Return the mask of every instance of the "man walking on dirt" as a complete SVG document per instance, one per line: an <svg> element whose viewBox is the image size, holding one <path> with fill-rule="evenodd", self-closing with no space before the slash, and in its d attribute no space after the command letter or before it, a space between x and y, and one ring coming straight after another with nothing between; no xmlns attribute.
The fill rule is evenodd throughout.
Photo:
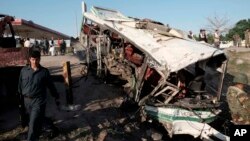
<svg viewBox="0 0 250 141"><path fill-rule="evenodd" d="M20 73L18 88L18 92L23 95L24 99L24 103L26 111L29 115L29 122L28 139L26 140L31 141L38 140L41 130L45 113L46 101L46 87L48 87L51 93L55 98L56 102L56 104L59 104L58 97L59 99L59 95L57 92L53 83L52 83L50 74L48 70L49 69L47 69L40 65L40 59L41 55L39 51L37 50L31 50L29 53L29 57L30 65L23 67Z"/></svg>
<svg viewBox="0 0 250 141"><path fill-rule="evenodd" d="M244 74L240 73L235 76L233 82L236 84L228 88L227 96L227 100L229 108L231 112L231 116L234 124L238 124L242 125L246 124L250 124L250 98L244 90L244 86L248 83L248 79L246 74Z"/></svg>

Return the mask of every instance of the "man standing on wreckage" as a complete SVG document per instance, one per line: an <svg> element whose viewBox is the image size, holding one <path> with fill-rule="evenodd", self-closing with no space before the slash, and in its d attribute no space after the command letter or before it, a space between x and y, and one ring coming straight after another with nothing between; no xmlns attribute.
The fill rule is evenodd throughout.
<svg viewBox="0 0 250 141"><path fill-rule="evenodd" d="M30 141L38 140L41 133L41 131L45 114L46 100L46 87L48 87L53 97L55 97L56 102L57 106L59 103L58 98L59 100L59 95L56 90L54 84L52 83L50 74L47 68L42 67L40 64L41 53L37 50L31 50L29 53L29 60L30 64L22 68L19 79L18 90L19 94L21 94L24 98L24 103L27 114L29 114L29 125L28 136L27 140Z"/></svg>

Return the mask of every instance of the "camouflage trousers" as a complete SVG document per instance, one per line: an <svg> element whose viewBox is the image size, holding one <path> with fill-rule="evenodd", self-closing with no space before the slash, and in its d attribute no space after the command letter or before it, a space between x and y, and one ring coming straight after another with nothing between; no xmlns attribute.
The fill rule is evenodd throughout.
<svg viewBox="0 0 250 141"><path fill-rule="evenodd" d="M232 115L232 120L235 125L250 125L250 117L246 117L244 118L238 115Z"/></svg>

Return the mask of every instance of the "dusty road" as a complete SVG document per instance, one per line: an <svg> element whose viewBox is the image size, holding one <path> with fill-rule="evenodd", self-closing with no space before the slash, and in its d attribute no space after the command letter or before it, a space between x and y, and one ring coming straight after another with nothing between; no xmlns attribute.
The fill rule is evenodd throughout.
<svg viewBox="0 0 250 141"><path fill-rule="evenodd" d="M121 89L116 88L112 86L106 85L100 82L91 75L88 76L81 79L81 66L78 62L78 60L75 56L67 55L66 56L44 57L43 56L41 64L42 64L50 69L52 75L62 75L62 62L67 61L71 61L71 69L73 80L73 100L74 104L81 105L81 109L78 111L69 112L61 110L58 110L53 102L53 98L49 99L48 105L47 112L47 116L53 118L54 121L56 121L56 126L60 129L61 135L54 140L96 140L101 133L106 135L109 128L111 128L112 124L119 124L115 122L123 118L118 108L122 101L121 93ZM66 106L66 97L64 85L62 82L55 82L58 90L61 96L61 104Z"/></svg>
<svg viewBox="0 0 250 141"><path fill-rule="evenodd" d="M129 113L124 112L120 107L125 96L122 91L121 87L109 84L106 84L102 82L90 73L87 77L83 77L81 74L82 65L78 63L78 57L71 55L67 55L63 56L42 56L41 64L49 69L53 78L57 89L60 94L61 107L66 105L66 93L64 84L61 79L62 71L62 63L66 61L70 61L71 65L73 88L73 103L76 105L80 105L80 109L75 111L69 111L63 110L55 105L54 99L48 93L48 99L46 112L46 116L53 121L55 125L59 130L59 134L52 138L50 138L48 133L44 132L44 133L40 140L53 140L58 141L65 140L90 141L95 140L99 141L106 140L104 141L139 140L145 140L143 139L151 140L151 135L157 136L161 136L158 131L145 124L141 124L134 119L130 119L134 114L133 112ZM24 134L27 132L27 128L23 130L19 125L17 128L8 132L0 134L0 140L20 140L20 134Z"/></svg>

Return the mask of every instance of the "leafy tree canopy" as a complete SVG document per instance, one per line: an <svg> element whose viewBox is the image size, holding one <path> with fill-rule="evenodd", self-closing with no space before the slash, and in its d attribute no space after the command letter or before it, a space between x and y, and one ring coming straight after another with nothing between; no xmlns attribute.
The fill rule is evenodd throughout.
<svg viewBox="0 0 250 141"><path fill-rule="evenodd" d="M229 31L227 35L226 33L226 38L227 40L231 40L233 39L233 35L237 34L240 35L241 38L244 39L244 32L247 31L245 30L249 28L250 30L250 19L243 19L245 20L241 20L237 22L235 26L231 29Z"/></svg>

